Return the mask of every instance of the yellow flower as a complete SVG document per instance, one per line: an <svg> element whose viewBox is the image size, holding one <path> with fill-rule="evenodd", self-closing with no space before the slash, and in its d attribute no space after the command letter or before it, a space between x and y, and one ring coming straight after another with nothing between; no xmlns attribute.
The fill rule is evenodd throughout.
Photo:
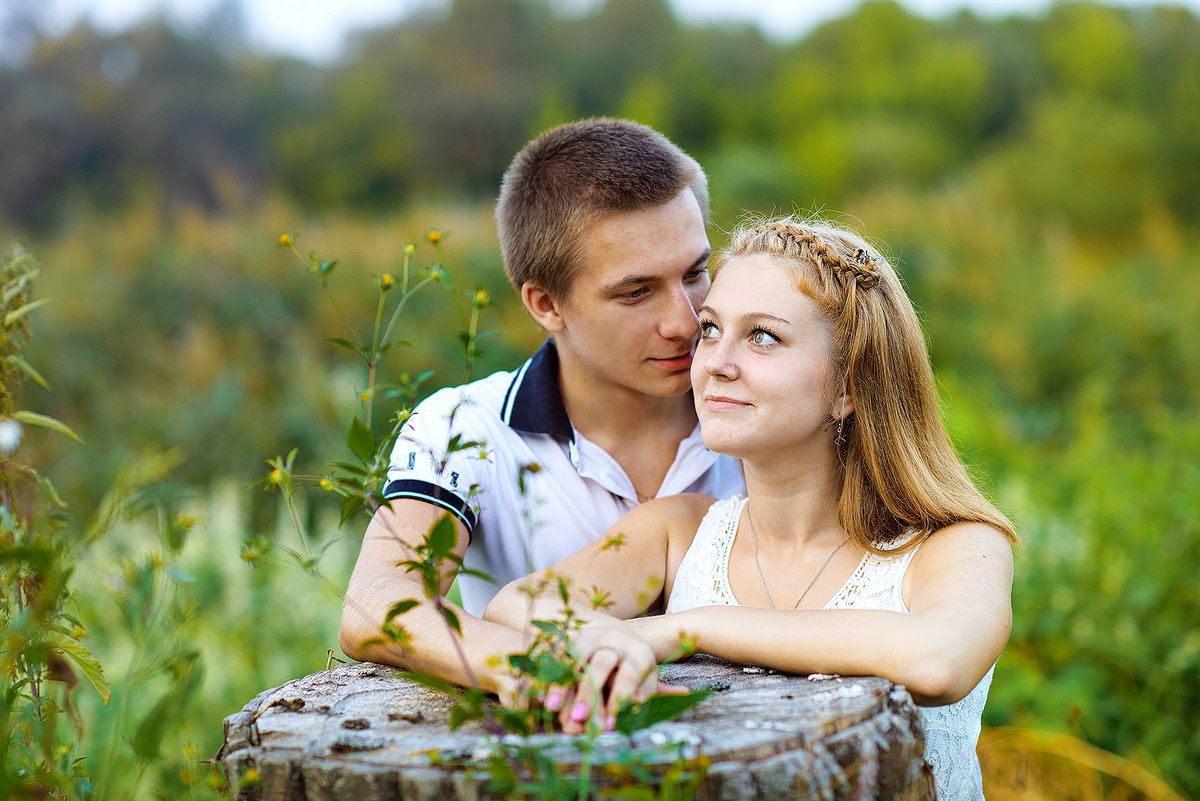
<svg viewBox="0 0 1200 801"><path fill-rule="evenodd" d="M433 229L426 234L426 239L432 244L437 245L441 241L442 235L438 229Z"/></svg>
<svg viewBox="0 0 1200 801"><path fill-rule="evenodd" d="M396 282L395 278L391 273L386 273L379 277L379 285L382 291L386 292L394 286Z"/></svg>
<svg viewBox="0 0 1200 801"><path fill-rule="evenodd" d="M487 306L489 302L489 294L484 290L479 290L475 293L474 300L474 305L479 308L483 308Z"/></svg>
<svg viewBox="0 0 1200 801"><path fill-rule="evenodd" d="M407 255L411 255L415 249L415 245L411 243L405 246L404 251Z"/></svg>
<svg viewBox="0 0 1200 801"><path fill-rule="evenodd" d="M293 242L292 238L289 234L285 233L279 236L278 241L278 245L281 247L288 248L292 247Z"/></svg>
<svg viewBox="0 0 1200 801"><path fill-rule="evenodd" d="M276 467L270 473L268 477L269 483L276 486L282 484L284 477L284 473L280 468Z"/></svg>
<svg viewBox="0 0 1200 801"><path fill-rule="evenodd" d="M371 397L371 393L366 391L359 393L359 401L365 402L369 401Z"/></svg>
<svg viewBox="0 0 1200 801"><path fill-rule="evenodd" d="M321 489L327 492L331 492L334 487L333 483L327 478L322 478L319 483Z"/></svg>

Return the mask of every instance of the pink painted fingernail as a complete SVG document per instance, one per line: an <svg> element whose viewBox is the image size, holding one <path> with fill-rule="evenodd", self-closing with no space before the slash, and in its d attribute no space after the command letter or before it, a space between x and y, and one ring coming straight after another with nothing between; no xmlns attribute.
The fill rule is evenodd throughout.
<svg viewBox="0 0 1200 801"><path fill-rule="evenodd" d="M611 715L606 719L605 726L605 730L610 732L614 730L616 721L616 716Z"/></svg>
<svg viewBox="0 0 1200 801"><path fill-rule="evenodd" d="M546 709L550 711L556 711L561 707L563 700L563 694L558 691L552 691L546 700L545 705Z"/></svg>
<svg viewBox="0 0 1200 801"><path fill-rule="evenodd" d="M584 702L580 701L575 704L571 711L570 716L571 719L576 722L582 722L587 718L588 708Z"/></svg>

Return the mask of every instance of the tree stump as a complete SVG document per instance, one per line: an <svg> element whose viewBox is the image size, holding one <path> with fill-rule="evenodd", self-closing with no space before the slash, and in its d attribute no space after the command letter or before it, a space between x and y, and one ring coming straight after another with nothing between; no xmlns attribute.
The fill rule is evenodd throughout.
<svg viewBox="0 0 1200 801"><path fill-rule="evenodd" d="M595 785L612 788L653 785L680 780L670 765L704 771L695 798L728 801L751 799L933 799L932 778L923 758L923 739L915 707L906 690L880 678L806 678L741 667L706 656L661 668L663 681L717 690L678 719L633 734L604 733L593 741L590 776ZM373 663L353 663L322 671L262 693L225 721L225 742L217 758L239 800L252 801L476 800L489 798L487 761L495 742L477 722L451 732L448 726L451 697L402 678L399 670ZM564 775L578 776L584 760L577 736L546 734L525 738L506 736L505 742L536 744ZM629 766L632 753L644 768L635 775L619 766Z"/></svg>

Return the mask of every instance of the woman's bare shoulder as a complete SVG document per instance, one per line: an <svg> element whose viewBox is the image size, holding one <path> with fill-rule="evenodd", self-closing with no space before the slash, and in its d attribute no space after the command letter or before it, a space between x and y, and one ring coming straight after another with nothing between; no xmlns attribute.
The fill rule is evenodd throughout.
<svg viewBox="0 0 1200 801"><path fill-rule="evenodd" d="M946 585L976 588L986 585L1010 589L1014 567L1013 548L1006 535L998 529L985 523L961 522L941 528L930 534L920 546L915 555L909 571L915 586Z"/></svg>

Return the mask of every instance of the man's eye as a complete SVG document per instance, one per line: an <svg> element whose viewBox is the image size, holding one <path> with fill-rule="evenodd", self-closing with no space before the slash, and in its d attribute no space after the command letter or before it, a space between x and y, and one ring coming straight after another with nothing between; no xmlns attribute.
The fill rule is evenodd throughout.
<svg viewBox="0 0 1200 801"><path fill-rule="evenodd" d="M644 287L622 294L619 297L624 300L638 300L650 291Z"/></svg>
<svg viewBox="0 0 1200 801"><path fill-rule="evenodd" d="M703 267L699 267L686 273L683 280L688 283L693 283L699 280L703 277L707 275L707 270Z"/></svg>
<svg viewBox="0 0 1200 801"><path fill-rule="evenodd" d="M754 345L763 346L769 345L779 342L778 338L769 332L762 329L757 329L752 332L750 339Z"/></svg>

